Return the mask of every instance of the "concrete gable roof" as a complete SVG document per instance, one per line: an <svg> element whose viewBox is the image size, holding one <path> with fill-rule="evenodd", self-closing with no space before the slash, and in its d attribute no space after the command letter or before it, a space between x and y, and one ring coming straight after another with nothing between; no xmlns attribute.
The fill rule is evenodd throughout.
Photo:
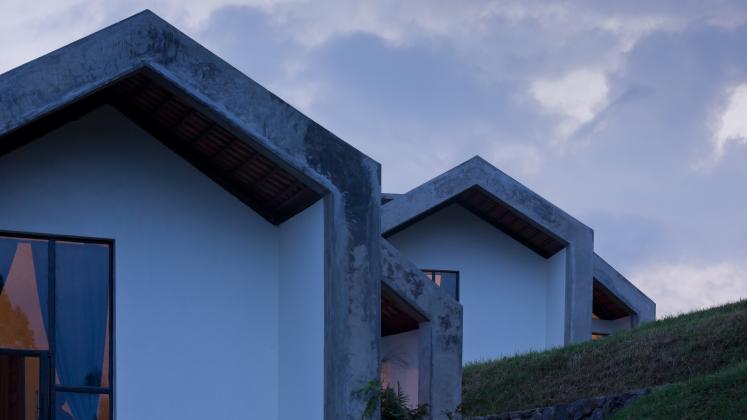
<svg viewBox="0 0 747 420"><path fill-rule="evenodd" d="M567 275L566 284L565 343L581 342L590 338L592 309L593 231L583 224L478 156L473 158L412 190L391 200L382 206L382 233L387 237L452 203L459 203L543 256L548 258L564 247Z"/></svg>
<svg viewBox="0 0 747 420"><path fill-rule="evenodd" d="M656 303L615 269L595 252L594 257L594 266L593 270L595 285L595 295L598 281L604 291L608 291L611 296L621 304L633 311L638 318L638 322L654 321L656 317Z"/></svg>
<svg viewBox="0 0 747 420"><path fill-rule="evenodd" d="M320 195L341 185L359 182L378 183L379 164L335 136L150 11L140 13L12 70L0 76L0 155L24 143L19 137L36 137L44 132L43 128L27 129L34 123L117 86L120 92L125 82L133 86L133 77L148 78L144 85L168 90L169 94L187 104L177 108L185 110L182 118L193 118L196 111L210 124L218 124L224 131L214 143L225 147L231 142L230 135L240 138L249 147L236 153L249 155L257 151L266 161L266 166L279 165L284 173L273 172L270 184L290 184L298 178L315 193L305 190L298 183L293 186L300 197L288 197L303 207L318 199ZM259 201L250 197L254 191L249 189L243 192L231 191L250 205ZM273 218L271 209L262 214L278 223L293 215L279 210L279 216ZM269 188L265 195L279 195L280 191ZM33 133L22 136L24 128ZM44 125L52 128L53 122L47 121ZM358 166L366 167L362 172L357 171ZM235 141L234 150L242 145ZM133 90L132 95L144 93ZM145 115L155 113L146 109Z"/></svg>
<svg viewBox="0 0 747 420"><path fill-rule="evenodd" d="M387 237L449 204L457 202L541 255L548 257L553 255L577 237L591 235L591 229L478 156L477 156L402 195L391 195L392 199L383 205L382 218L382 230Z"/></svg>
<svg viewBox="0 0 747 420"><path fill-rule="evenodd" d="M350 396L379 374L378 345L379 339L381 262L380 257L380 165L338 138L151 12L145 11L8 72L0 76L0 155L9 151L68 121L101 101L117 100L117 94L138 104L141 95L113 88L132 86L132 77L146 76L149 80L145 85L167 90L169 99L175 98L168 113L142 108L145 117L157 116L144 122L167 135L184 130L180 123L182 118L205 117L224 131L237 139L223 139L225 147L247 146L324 197L325 267L324 382L325 418L361 417L367 402L363 397ZM214 169L224 162L225 156L206 156L205 166ZM172 113L186 107L183 117ZM253 195L256 190L249 186L244 192ZM280 223L286 212L272 223ZM175 136L174 144L184 137ZM218 144L214 138L209 144Z"/></svg>
<svg viewBox="0 0 747 420"><path fill-rule="evenodd" d="M429 320L420 324L420 362L419 367L421 376L431 379L421 386L419 401L428 403L433 413L443 413L458 406L461 398L463 312L462 305L442 290L426 276L422 271L400 254L398 250L385 239L381 239L382 271L382 296L393 292L407 306L421 313Z"/></svg>

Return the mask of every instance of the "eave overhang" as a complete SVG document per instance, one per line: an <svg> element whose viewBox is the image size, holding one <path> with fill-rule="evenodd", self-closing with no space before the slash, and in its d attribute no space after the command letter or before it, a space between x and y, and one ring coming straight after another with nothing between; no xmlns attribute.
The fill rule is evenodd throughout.
<svg viewBox="0 0 747 420"><path fill-rule="evenodd" d="M479 157L475 157L414 189L382 205L382 230L384 237L388 237L436 211L454 203L462 205L543 257L548 258L565 248L566 277L565 284L565 344L574 343L591 339L593 240L593 231L588 227Z"/></svg>
<svg viewBox="0 0 747 420"><path fill-rule="evenodd" d="M459 204L490 224L545 258L549 258L567 246L578 234L591 233L590 229L563 211L479 157L475 157L405 194L392 196L392 199L383 205L382 228L384 237L388 237L452 204Z"/></svg>
<svg viewBox="0 0 747 420"><path fill-rule="evenodd" d="M324 200L325 293L324 376L325 418L361 417L368 401L351 395L379 374L380 308L381 263L380 258L380 165L304 115L151 12L145 11L12 70L0 76L0 147L7 152L94 108L110 101L152 132L169 132L158 139L172 143L198 141L197 132L215 123L222 130L191 148L179 147L178 151L212 177L226 178L219 168L237 169L258 152L264 166L262 172L267 175L264 187L255 182L264 175L245 175L257 191L264 190L265 197L256 192L257 204L252 204L254 191L230 191L250 205L271 207L262 215L277 224L303 207L289 204L293 199L275 195L276 204L269 206L270 177L283 171L283 194L299 181ZM150 79L145 85L163 89L174 97L159 108L150 108L157 93L143 86L142 74ZM270 174L267 168L271 163L280 168ZM190 159L199 154L211 155L208 159ZM234 183L217 181L227 188Z"/></svg>
<svg viewBox="0 0 747 420"><path fill-rule="evenodd" d="M653 321L656 317L656 303L616 270L595 252L593 273L594 277L594 312L603 319L613 319L626 316L635 316L634 324L642 322Z"/></svg>
<svg viewBox="0 0 747 420"><path fill-rule="evenodd" d="M372 172L378 172L379 165L330 133L151 12L144 11L0 76L0 156L106 103L115 107L272 223L279 224L311 205L336 186L331 182L328 168L321 168L313 162L321 148L343 149Z"/></svg>

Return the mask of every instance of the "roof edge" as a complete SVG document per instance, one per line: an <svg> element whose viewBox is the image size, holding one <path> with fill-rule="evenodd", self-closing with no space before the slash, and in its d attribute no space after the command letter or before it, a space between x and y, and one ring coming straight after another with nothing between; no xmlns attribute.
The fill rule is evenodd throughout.
<svg viewBox="0 0 747 420"><path fill-rule="evenodd" d="M599 281L627 305L636 312L641 321L648 321L655 320L656 316L656 303L642 291L600 256L595 251L593 267L594 278Z"/></svg>
<svg viewBox="0 0 747 420"><path fill-rule="evenodd" d="M513 210L535 223L548 232L568 243L573 242L577 235L593 235L593 230L544 198L477 155L405 193L396 196L383 206L382 219L382 232L386 234L430 211L472 187L479 187L505 204Z"/></svg>
<svg viewBox="0 0 747 420"><path fill-rule="evenodd" d="M381 164L341 139L223 60L150 10L146 9L138 13L10 70L0 75L0 102L8 105L0 109L0 138L58 110L62 109L100 90L127 75L146 68L162 76L209 109L233 124L240 131L260 141L264 147L327 188L334 186L322 181L329 177L329 172L318 167L321 159L328 165L333 163L323 156L323 147L331 147L344 156L348 164L357 161L370 173L371 182L380 183ZM351 176L352 169L337 181L343 181Z"/></svg>

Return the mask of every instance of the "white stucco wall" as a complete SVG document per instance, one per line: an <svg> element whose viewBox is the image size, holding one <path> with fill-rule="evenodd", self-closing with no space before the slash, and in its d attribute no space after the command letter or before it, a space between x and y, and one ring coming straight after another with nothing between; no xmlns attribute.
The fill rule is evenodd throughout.
<svg viewBox="0 0 747 420"><path fill-rule="evenodd" d="M463 343L463 361L468 362L543 349L555 345L563 334L564 293L565 283L565 257L558 254L550 259L545 259L455 203L396 234L388 239L409 259L422 269L455 270L460 271L460 301L463 306L464 320Z"/></svg>
<svg viewBox="0 0 747 420"><path fill-rule="evenodd" d="M548 259L548 274L546 311L546 347L548 348L564 346L565 342L565 299L566 295L565 291L566 284L565 280L567 275L566 268L566 250L564 249Z"/></svg>
<svg viewBox="0 0 747 420"><path fill-rule="evenodd" d="M115 240L116 411L118 420L141 419L278 418L281 396L293 391L280 362L288 362L289 341L294 335L299 353L311 364L298 371L302 383L317 387L304 391L321 395L324 377L317 376L322 364L323 314L319 291L312 289L323 283L320 229L320 203L280 227L273 226L119 113L108 107L97 110L0 159L0 229L44 233L110 238ZM302 296L289 289L304 286L300 273L289 267L297 257L307 267L308 283ZM307 311L302 333L294 325L300 315L290 313L291 305ZM294 243L292 236L305 232L312 235ZM323 403L321 399L309 409L318 414Z"/></svg>
<svg viewBox="0 0 747 420"><path fill-rule="evenodd" d="M280 346L279 365L280 390L279 395L279 416L280 420L319 419L323 419L324 365L324 213L323 201L311 207L280 226L279 291L280 298L279 313L279 342Z"/></svg>
<svg viewBox="0 0 747 420"><path fill-rule="evenodd" d="M401 391L406 395L411 406L416 406L420 403L418 399L419 369L420 335L419 329L402 333L381 337L382 377L382 385L397 390L398 384Z"/></svg>
<svg viewBox="0 0 747 420"><path fill-rule="evenodd" d="M623 331L632 328L632 318L629 316L613 319L615 320L592 319L592 333L609 335L619 331Z"/></svg>

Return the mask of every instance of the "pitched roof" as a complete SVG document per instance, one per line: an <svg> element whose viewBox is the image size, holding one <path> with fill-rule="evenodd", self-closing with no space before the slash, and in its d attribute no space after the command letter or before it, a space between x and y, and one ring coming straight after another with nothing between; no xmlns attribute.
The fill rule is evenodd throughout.
<svg viewBox="0 0 747 420"><path fill-rule="evenodd" d="M613 319L628 315L632 312L642 321L651 321L656 319L656 303L602 258L595 252L593 265L594 281L594 311L599 317Z"/></svg>
<svg viewBox="0 0 747 420"><path fill-rule="evenodd" d="M317 201L323 194L341 185L362 182L361 177L378 177L378 164L335 136L154 14L147 10L1 75L0 82L0 156L104 104L113 105L272 223L280 223ZM348 173L361 165L369 169L356 177ZM346 166L339 162L353 162Z"/></svg>
<svg viewBox="0 0 747 420"><path fill-rule="evenodd" d="M382 206L382 230L387 237L453 203L458 203L489 223L544 257L549 258L567 245L581 232L588 233L592 230L506 174L477 156L410 191L404 194L397 196Z"/></svg>

